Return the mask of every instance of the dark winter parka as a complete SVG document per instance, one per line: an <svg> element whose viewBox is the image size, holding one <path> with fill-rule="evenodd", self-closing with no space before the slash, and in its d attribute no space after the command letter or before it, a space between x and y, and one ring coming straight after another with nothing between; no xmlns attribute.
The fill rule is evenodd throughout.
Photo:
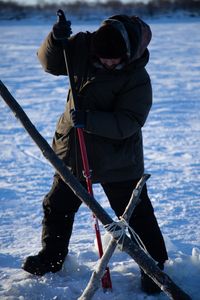
<svg viewBox="0 0 200 300"><path fill-rule="evenodd" d="M103 22L110 22L120 30L127 44L127 59L114 70L107 70L100 63L97 58L93 56L91 49L91 39L93 33L87 32L85 33L81 32L69 38L69 48L74 73L74 77L79 98L79 109L86 110L86 125L84 131L90 167L92 171L91 175L93 182L114 182L140 178L144 171L142 136L141 129L145 122L152 104L152 92L150 79L145 67L149 58L149 53L146 47L150 40L151 34L149 27L141 22L136 18L132 20L126 16L114 16ZM70 90L69 92L66 107L58 122L53 142L53 149L79 179L82 180L82 165L77 137L70 115L70 110L74 107ZM62 48L52 37L51 32L38 50L38 57L45 71L55 75L67 75Z"/></svg>

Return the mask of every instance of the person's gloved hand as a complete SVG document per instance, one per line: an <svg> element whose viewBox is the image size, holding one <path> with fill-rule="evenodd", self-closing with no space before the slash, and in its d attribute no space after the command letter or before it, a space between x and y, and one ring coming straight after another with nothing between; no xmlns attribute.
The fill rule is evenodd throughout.
<svg viewBox="0 0 200 300"><path fill-rule="evenodd" d="M53 38L58 41L63 41L70 37L71 33L72 33L71 26L71 22L66 20L59 20L58 22L53 25L52 32Z"/></svg>
<svg viewBox="0 0 200 300"><path fill-rule="evenodd" d="M85 127L86 117L86 112L81 110L76 110L72 109L70 112L72 121L74 125L75 128L83 128Z"/></svg>

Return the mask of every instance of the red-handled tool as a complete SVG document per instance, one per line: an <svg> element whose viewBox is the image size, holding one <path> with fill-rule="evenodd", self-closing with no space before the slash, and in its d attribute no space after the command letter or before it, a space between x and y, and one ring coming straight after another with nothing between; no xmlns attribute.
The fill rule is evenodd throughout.
<svg viewBox="0 0 200 300"><path fill-rule="evenodd" d="M84 133L82 128L77 128L77 131L80 148L84 174L86 180L88 192L91 195L93 195L91 176L88 159L85 141L84 137ZM78 107L78 99L75 87L75 85L73 73L73 69L70 58L70 54L69 51L66 51L67 45L68 40L67 39L63 41L62 40L63 48L63 52L67 71L69 79L74 105L75 111ZM93 215L94 220L94 224L97 242L99 254L100 258L101 258L103 254L103 250L100 231L99 226L98 219ZM112 289L112 285L109 268L107 267L106 267L104 275L102 279L102 285L103 289ZM57 12L58 20L58 22L66 22L66 18L63 11L59 9Z"/></svg>

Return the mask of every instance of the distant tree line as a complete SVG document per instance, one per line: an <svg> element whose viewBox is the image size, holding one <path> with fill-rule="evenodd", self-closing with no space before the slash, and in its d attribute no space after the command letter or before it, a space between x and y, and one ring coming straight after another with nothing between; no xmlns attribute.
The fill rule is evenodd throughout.
<svg viewBox="0 0 200 300"><path fill-rule="evenodd" d="M180 11L180 10L189 12L191 16L200 15L200 0L151 0L147 3L140 2L134 3L128 3L124 4L119 0L109 0L103 3L98 0L91 3L86 1L78 1L66 3L68 1L64 1L58 4L56 2L51 4L46 0L38 0L37 5L31 5L19 4L12 1L6 2L0 0L0 19L18 18L20 19L26 17L33 12L39 12L42 14L47 14L55 11L59 8L66 10L71 15L78 16L80 17L87 14L89 16L97 14L99 11L99 14L103 12L107 14L112 14L119 13L130 14L147 15L154 16L154 15L170 13Z"/></svg>

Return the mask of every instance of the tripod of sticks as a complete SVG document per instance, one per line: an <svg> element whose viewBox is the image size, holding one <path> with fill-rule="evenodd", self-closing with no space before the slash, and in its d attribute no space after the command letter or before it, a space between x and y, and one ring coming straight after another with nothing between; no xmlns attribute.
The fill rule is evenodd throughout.
<svg viewBox="0 0 200 300"><path fill-rule="evenodd" d="M106 265L112 254L117 244L120 245L122 250L132 257L139 266L162 290L170 299L177 300L191 300L190 296L184 292L181 288L176 285L169 276L159 269L152 258L135 242L129 238L125 231L122 233L122 228L119 224L114 222L112 219L96 200L93 196L88 193L87 191L65 165L63 161L61 161L47 142L38 131L32 123L22 108L8 90L0 79L0 95L13 112L16 118L19 119L24 128L39 148L45 157L59 174L62 178L64 182L68 185L81 201L85 203L92 212L105 227L113 237L108 248L110 250L105 252L99 265L99 269L93 275L93 277L101 278L101 270L106 270L101 266L104 264ZM91 299L98 287L98 282L98 278L95 283L97 282L97 288L93 291L89 291L87 287L80 299ZM127 222L130 216L129 213L132 213L135 203L133 200L130 204L131 208L127 208L123 215ZM112 224L115 224L115 230L110 230ZM92 277L90 282L94 283L93 278ZM120 235L115 233L120 230ZM135 190L134 194L138 194ZM141 181L140 183L140 189L141 187Z"/></svg>

